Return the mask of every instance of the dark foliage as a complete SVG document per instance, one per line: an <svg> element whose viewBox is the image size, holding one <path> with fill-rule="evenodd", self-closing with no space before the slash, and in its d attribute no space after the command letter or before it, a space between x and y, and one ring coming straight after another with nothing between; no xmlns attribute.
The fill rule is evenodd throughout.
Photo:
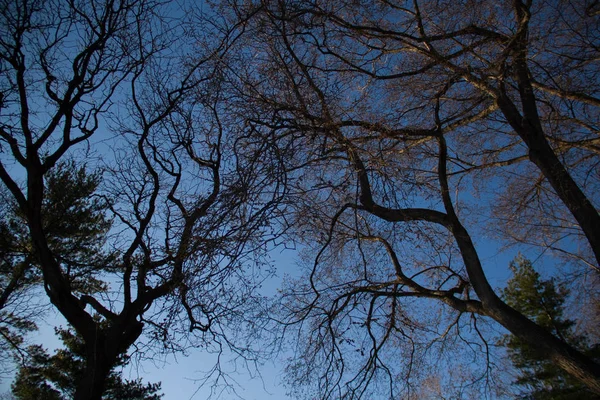
<svg viewBox="0 0 600 400"><path fill-rule="evenodd" d="M57 333L66 347L56 351L51 357L42 346L37 345L28 347L29 357L20 369L12 387L12 391L15 397L20 400L64 400L73 398L77 385L83 374L85 363L85 347L81 337L74 334L71 330L57 329ZM103 399L112 400L159 400L162 396L159 392L161 387L160 383L144 383L140 380L124 380L117 369L127 363L129 358L125 355L121 355L107 378Z"/></svg>
<svg viewBox="0 0 600 400"><path fill-rule="evenodd" d="M522 257L518 257L509 265L513 275L503 292L503 298L509 305L534 321L549 332L575 347L588 356L597 359L600 354L600 348L598 344L590 345L585 337L577 335L574 331L575 321L564 316L565 304L569 295L569 290L554 279L542 279L539 273L535 271L530 261ZM520 372L515 384L525 388L519 397L526 399L545 400L594 399L598 398L587 387L560 368L544 354L539 352L530 344L512 335L506 335L503 344L507 347L509 356L513 364Z"/></svg>

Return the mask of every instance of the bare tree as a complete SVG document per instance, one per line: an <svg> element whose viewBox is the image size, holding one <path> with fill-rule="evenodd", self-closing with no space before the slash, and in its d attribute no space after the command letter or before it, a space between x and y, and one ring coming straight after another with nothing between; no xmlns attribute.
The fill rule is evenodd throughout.
<svg viewBox="0 0 600 400"><path fill-rule="evenodd" d="M247 67L230 72L238 84L249 126L276 141L285 157L291 196L297 196L297 216L293 221L294 231L315 253L305 284L293 282L286 297L286 323L300 327L299 359L289 367L294 383L316 382L319 398L358 398L370 390L395 391L400 380L410 384L430 348L468 329L477 340L465 339L464 346L489 354L480 321L493 320L600 393L600 366L503 303L491 286L473 236L491 229L510 244L528 242L569 255L572 259L596 272L600 261L600 219L593 195L598 189L598 75L597 17L586 13L590 5L575 1L494 3L485 1L449 2L291 2L283 1L232 4L233 14L238 17L256 16L249 26L254 43L246 43Z"/></svg>
<svg viewBox="0 0 600 400"><path fill-rule="evenodd" d="M137 342L143 333L172 350L201 345L221 352L225 347L243 357L252 357L251 348L233 338L245 339L242 323L247 320L257 296L254 290L261 280L260 263L268 239L275 235L268 225L282 193L281 174L272 151L235 128L234 121L224 115L226 95L219 72L229 47L236 39L238 26L221 26L212 14L210 26L196 19L191 26L167 4L145 0L99 1L3 1L0 7L0 178L25 221L34 267L39 269L48 299L84 339L87 363L74 399L100 399L107 374L119 356ZM61 162L68 159L80 166L83 174L101 171L104 177L91 195L112 227L102 233L103 248L112 255L101 266L82 259L73 269L52 241L49 214L43 209L49 195L48 180ZM106 286L95 291L82 291L75 281L97 276ZM66 210L90 199L65 196Z"/></svg>

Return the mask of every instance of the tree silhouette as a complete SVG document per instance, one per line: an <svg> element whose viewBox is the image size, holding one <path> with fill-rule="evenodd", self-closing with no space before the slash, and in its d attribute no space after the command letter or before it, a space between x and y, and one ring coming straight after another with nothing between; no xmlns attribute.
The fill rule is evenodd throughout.
<svg viewBox="0 0 600 400"><path fill-rule="evenodd" d="M42 346L37 345L28 347L28 358L20 368L12 386L12 393L19 400L55 399L59 400L73 398L79 381L82 377L85 366L85 346L81 338L69 330L57 329L57 333L65 347L56 351L51 357ZM159 400L162 396L158 393L160 389L160 383L148 383L144 385L140 379L132 381L124 380L119 372L114 371L128 362L128 357L121 355L106 379L107 380L102 398L114 400Z"/></svg>
<svg viewBox="0 0 600 400"><path fill-rule="evenodd" d="M240 26L222 24L198 8L176 12L173 4L150 0L60 1L3 1L0 11L0 83L2 120L0 124L0 178L11 206L21 218L22 253L36 262L7 264L8 276L19 277L21 264L38 279L48 299L80 336L85 347L85 364L74 399L100 399L113 366L134 343L144 339L143 351L180 351L192 346L219 353L228 349L237 356L252 359L257 356L245 329L262 301L255 291L267 274L261 267L268 242L277 235L268 222L277 216L277 206L284 190L276 153L246 135L241 124L225 115L227 95L220 72L229 49L239 36ZM92 196L85 187L60 187L64 182L56 181L56 191L49 189L66 159L77 165L71 177L76 179L84 164L92 176L103 175ZM88 214L85 207L97 208L106 214ZM223 377L219 364L211 371L219 378ZM76 219L82 217L91 218L82 224Z"/></svg>
<svg viewBox="0 0 600 400"><path fill-rule="evenodd" d="M478 0L455 3L417 0L401 2L305 1L235 2L230 18L247 19L251 39L241 43L247 56L229 76L238 84L241 101L237 104L252 129L277 142L286 162L295 215L289 218L289 230L305 247L305 276L289 283L283 294L285 330L298 329L292 336L301 338L288 370L291 384L321 398L360 398L384 391L388 397L410 397L435 353L454 366L463 356L482 361L480 373L468 374L474 383L492 387L492 349L482 326L493 321L545 354L556 364L600 394L600 365L504 302L488 277L495 267L487 257L487 248L528 245L565 258L564 270L596 282L600 259L598 147L597 17L585 12L589 5L584 1L531 2L517 1L502 3ZM454 346L457 357L446 356Z"/></svg>

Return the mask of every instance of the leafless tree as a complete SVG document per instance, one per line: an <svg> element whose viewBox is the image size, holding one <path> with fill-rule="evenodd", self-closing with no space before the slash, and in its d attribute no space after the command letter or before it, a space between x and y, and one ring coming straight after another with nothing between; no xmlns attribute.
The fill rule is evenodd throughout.
<svg viewBox="0 0 600 400"><path fill-rule="evenodd" d="M239 34L238 26L221 26L215 17L185 21L195 13L174 10L173 5L144 0L70 1L4 1L0 4L0 178L25 221L35 265L43 279L43 287L51 303L81 335L86 345L86 366L75 399L101 399L105 379L118 356L140 340L142 333L174 351L193 345L222 350L226 348L243 357L251 357L251 348L233 338L244 339L243 325L257 297L255 289L264 274L258 269L268 239L275 236L268 224L283 192L278 159L271 149L236 128L235 121L225 115L227 96L220 74L228 49ZM92 196L104 205L105 218L113 222L111 229L105 232L103 248L112 255L103 266L77 265L77 270L67 267L49 235L48 216L43 206L48 195L48 178L67 159L86 169L103 171L103 179ZM74 282L88 277L102 279L107 287L93 292L82 291Z"/></svg>
<svg viewBox="0 0 600 400"><path fill-rule="evenodd" d="M401 380L410 384L431 347L468 328L477 340L465 339L464 345L488 355L480 321L492 320L534 346L600 394L600 366L503 303L492 287L473 237L492 230L506 243L529 243L566 254L596 274L600 260L600 219L595 196L598 186L598 16L587 11L592 6L583 1L515 2L370 1L362 2L281 1L231 2L232 18L254 17L248 26L253 42L244 42L245 66L229 73L238 83L241 108L251 128L276 141L285 159L291 198L296 198L297 215L291 222L295 233L315 253L307 278L291 284L286 299L286 324L299 327L298 359L289 367L294 383L315 383L318 398L359 398L368 391L385 390L389 397Z"/></svg>

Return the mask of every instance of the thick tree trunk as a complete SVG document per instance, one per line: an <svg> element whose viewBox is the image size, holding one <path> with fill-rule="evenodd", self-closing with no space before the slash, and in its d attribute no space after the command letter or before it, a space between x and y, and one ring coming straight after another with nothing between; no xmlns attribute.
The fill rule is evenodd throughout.
<svg viewBox="0 0 600 400"><path fill-rule="evenodd" d="M107 355L102 349L106 346L103 346L98 343L98 347L94 349L94 344L86 345L86 364L83 376L77 387L74 400L101 400L104 392L107 379L112 367L116 361L116 356Z"/></svg>
<svg viewBox="0 0 600 400"><path fill-rule="evenodd" d="M567 207L581 228L589 242L596 259L597 265L600 266L600 216L598 212L578 186L564 167L552 149L544 138L537 136L528 138L530 151L529 156L530 160L537 165L560 198Z"/></svg>
<svg viewBox="0 0 600 400"><path fill-rule="evenodd" d="M529 149L529 159L537 166L553 188L555 192L576 220L586 237L596 258L596 262L600 265L600 215L559 159L546 138L537 109L537 102L532 86L531 75L527 63L528 25L531 14L529 8L523 3L515 1L514 5L519 25L519 32L516 38L514 51L515 61L514 65L521 103L522 114L504 92L497 99L497 104L511 126L520 137ZM591 359L557 338L504 303L492 292L485 307L491 317L501 324L515 336L533 346L537 351L546 356L564 370L581 381L600 396L600 366Z"/></svg>
<svg viewBox="0 0 600 400"><path fill-rule="evenodd" d="M530 12L529 6L519 1L515 1L514 5L519 26L518 32L515 38L513 54L515 60L513 65L516 79L518 84L521 112L515 105L503 89L496 99L498 106L511 126L520 137L529 149L529 159L537 166L553 188L555 192L571 213L584 233L596 258L597 265L600 266L600 215L557 156L547 140L538 111L537 101L533 88L531 74L528 65L528 39Z"/></svg>
<svg viewBox="0 0 600 400"><path fill-rule="evenodd" d="M528 147L530 160L537 166L551 185L558 196L571 213L581 228L589 243L599 266L600 266L600 216L598 212L570 175L558 158L537 125L529 119L522 117L515 106L507 97L503 96L497 100L500 108L510 124Z"/></svg>
<svg viewBox="0 0 600 400"><path fill-rule="evenodd" d="M107 379L121 354L125 352L138 338L142 334L143 324L135 319L134 314L129 314L129 318L124 317L120 320L113 321L111 327L104 329L98 328L93 332L87 332L83 334L86 347L86 364L83 379L79 382L74 400L100 400L106 388Z"/></svg>

